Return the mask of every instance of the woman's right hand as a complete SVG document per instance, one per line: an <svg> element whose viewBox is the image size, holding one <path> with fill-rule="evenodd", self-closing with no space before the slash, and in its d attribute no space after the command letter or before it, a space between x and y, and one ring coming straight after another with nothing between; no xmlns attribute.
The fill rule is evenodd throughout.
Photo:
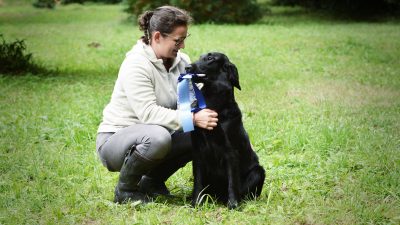
<svg viewBox="0 0 400 225"><path fill-rule="evenodd" d="M213 130L213 128L217 126L218 118L217 119L218 114L214 111L209 109L203 109L193 114L193 119L194 125L200 128L206 129L209 130Z"/></svg>

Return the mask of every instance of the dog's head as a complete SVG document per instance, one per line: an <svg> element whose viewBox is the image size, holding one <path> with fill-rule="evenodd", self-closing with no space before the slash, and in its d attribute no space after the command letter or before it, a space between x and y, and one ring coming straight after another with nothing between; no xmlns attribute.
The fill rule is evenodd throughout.
<svg viewBox="0 0 400 225"><path fill-rule="evenodd" d="M239 82L239 77L237 69L235 65L230 62L227 56L222 53L215 52L211 52L200 56L199 60L191 64L186 67L186 72L190 73L201 74L205 74L205 76L195 78L193 82L199 83L201 82L207 84L208 82L223 81L228 81L232 86L238 88L240 91L241 89Z"/></svg>

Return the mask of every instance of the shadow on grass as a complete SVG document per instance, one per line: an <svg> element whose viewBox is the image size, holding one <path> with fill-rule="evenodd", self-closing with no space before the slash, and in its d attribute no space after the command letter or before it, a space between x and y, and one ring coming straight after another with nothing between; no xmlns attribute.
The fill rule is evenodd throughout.
<svg viewBox="0 0 400 225"><path fill-rule="evenodd" d="M62 74L62 72L57 69L49 69L42 65L35 64L24 68L21 68L10 71L0 71L0 76L11 77L33 76L41 77L43 78L48 77L52 77L57 76Z"/></svg>
<svg viewBox="0 0 400 225"><path fill-rule="evenodd" d="M224 209L229 210L226 203L223 202L218 200L214 197L207 195L202 196L201 204L194 207L190 204L192 199L190 195L189 196L183 195L175 195L170 197L164 196L159 196L153 199L154 200L149 203L161 204L169 206L180 207L186 207L195 210L209 209L216 208L220 208ZM242 200L237 208L235 208L235 211L241 211L249 205L251 206L253 204L257 204L262 200L258 199L247 198Z"/></svg>

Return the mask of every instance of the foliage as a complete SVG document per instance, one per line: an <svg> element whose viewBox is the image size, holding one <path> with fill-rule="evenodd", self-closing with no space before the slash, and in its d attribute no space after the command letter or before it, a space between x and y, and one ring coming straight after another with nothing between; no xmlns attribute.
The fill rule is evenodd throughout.
<svg viewBox="0 0 400 225"><path fill-rule="evenodd" d="M18 74L30 72L32 73L36 73L40 71L40 67L32 62L32 53L25 53L26 45L24 40L18 40L11 42L7 43L2 34L0 34L0 65L2 65L0 68L0 74Z"/></svg>
<svg viewBox="0 0 400 225"><path fill-rule="evenodd" d="M85 2L92 2L101 3L110 4L114 4L122 2L122 0L61 0L62 4L67 4L76 3L83 4Z"/></svg>
<svg viewBox="0 0 400 225"><path fill-rule="evenodd" d="M229 23L248 24L256 21L261 18L262 14L260 7L254 0L232 1L226 1L220 0L216 1L212 0L188 0L184 1L176 0L159 0L155 1L143 0L127 0L128 7L126 10L127 12L137 16L146 10L152 9L164 5L173 5L184 9L190 12L196 22L199 23L211 22L218 23Z"/></svg>
<svg viewBox="0 0 400 225"><path fill-rule="evenodd" d="M148 10L152 10L160 6L169 4L169 0L126 0L127 6L126 10L124 11L130 14L131 14L136 17L143 13L143 12Z"/></svg>
<svg viewBox="0 0 400 225"><path fill-rule="evenodd" d="M357 17L360 16L372 16L376 14L391 12L396 12L400 7L400 0L354 0L350 1L346 0L339 0L335 1L327 0L273 0L273 4L278 5L283 5L292 6L297 5L319 10L325 10L330 11L336 13L342 13Z"/></svg>
<svg viewBox="0 0 400 225"><path fill-rule="evenodd" d="M32 6L39 8L48 8L52 9L54 8L56 4L55 0L38 0L32 4L34 5Z"/></svg>
<svg viewBox="0 0 400 225"><path fill-rule="evenodd" d="M82 4L86 1L88 0L62 0L62 2L61 0L62 4L74 4L72 3Z"/></svg>
<svg viewBox="0 0 400 225"><path fill-rule="evenodd" d="M110 4L116 4L122 2L122 0L35 0L37 1L33 3L33 7L34 6L38 8L54 8L59 1L62 4L70 4L75 3L82 4L86 2L92 2Z"/></svg>

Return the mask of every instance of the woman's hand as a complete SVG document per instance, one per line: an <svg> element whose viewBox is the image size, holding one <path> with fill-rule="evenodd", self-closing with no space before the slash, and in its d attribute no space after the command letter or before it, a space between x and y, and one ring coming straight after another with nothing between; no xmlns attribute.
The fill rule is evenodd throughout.
<svg viewBox="0 0 400 225"><path fill-rule="evenodd" d="M194 125L200 128L206 129L209 130L213 130L213 128L217 126L218 118L217 119L218 114L214 111L209 109L203 109L193 114L193 119Z"/></svg>

